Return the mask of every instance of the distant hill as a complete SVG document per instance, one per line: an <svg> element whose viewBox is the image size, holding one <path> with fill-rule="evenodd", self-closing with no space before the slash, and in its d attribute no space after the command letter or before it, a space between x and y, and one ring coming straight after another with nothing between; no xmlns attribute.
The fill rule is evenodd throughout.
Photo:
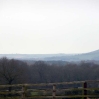
<svg viewBox="0 0 99 99"><path fill-rule="evenodd" d="M54 60L55 61L60 61L58 60L65 61L75 61L90 60L94 60L98 61L99 59L99 50L95 50L97 51L88 52L90 53L76 54L0 54L0 57L15 58L15 59L26 60L39 60L50 61Z"/></svg>
<svg viewBox="0 0 99 99"><path fill-rule="evenodd" d="M49 60L58 60L71 61L76 61L89 60L99 60L99 50L95 50L97 51L93 51L88 53L78 54L67 56L63 56L53 57L49 57L45 59Z"/></svg>
<svg viewBox="0 0 99 99"><path fill-rule="evenodd" d="M0 58L3 57L11 58L20 59L24 59L28 60L26 59L33 60L43 60L47 58L53 57L57 57L64 56L62 57L66 56L70 56L72 54L0 54Z"/></svg>

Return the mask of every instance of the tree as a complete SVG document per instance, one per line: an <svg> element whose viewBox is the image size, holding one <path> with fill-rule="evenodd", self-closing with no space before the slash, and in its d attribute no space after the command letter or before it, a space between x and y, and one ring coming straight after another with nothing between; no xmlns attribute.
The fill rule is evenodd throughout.
<svg viewBox="0 0 99 99"><path fill-rule="evenodd" d="M50 68L49 67L51 66L47 66L49 65L42 61L38 61L36 62L32 65L31 64L30 69L31 73L30 71L31 75L31 82L34 83L44 83L45 81L45 83L49 82L50 78L49 80L50 76L49 74Z"/></svg>
<svg viewBox="0 0 99 99"><path fill-rule="evenodd" d="M26 68L26 64L23 62L16 60L12 59L8 59L5 57L4 57L0 59L0 77L3 84L6 83L6 84L10 84L11 85L13 83L17 82L17 80L21 78L26 71L26 70L25 66Z"/></svg>

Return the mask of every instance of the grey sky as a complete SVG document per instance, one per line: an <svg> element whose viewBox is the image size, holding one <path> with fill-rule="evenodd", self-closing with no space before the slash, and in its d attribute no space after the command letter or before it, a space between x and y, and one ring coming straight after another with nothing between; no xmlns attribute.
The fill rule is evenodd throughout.
<svg viewBox="0 0 99 99"><path fill-rule="evenodd" d="M25 54L32 53L30 54L42 53L46 54L47 53L82 53L91 51L99 49L99 0L0 0L0 53L27 53Z"/></svg>

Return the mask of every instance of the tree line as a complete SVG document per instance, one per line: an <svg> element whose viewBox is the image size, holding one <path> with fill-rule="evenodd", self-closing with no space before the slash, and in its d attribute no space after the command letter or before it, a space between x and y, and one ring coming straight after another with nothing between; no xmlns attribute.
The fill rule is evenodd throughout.
<svg viewBox="0 0 99 99"><path fill-rule="evenodd" d="M15 84L32 83L47 83L64 82L75 81L92 80L99 80L99 65L92 62L84 62L84 61L79 63L79 64L74 63L70 62L72 63L67 63L64 65L58 64L60 65L47 63L43 61L36 61L32 64L27 64L26 62L14 59L9 59L5 57L2 58L0 58L0 84Z"/></svg>

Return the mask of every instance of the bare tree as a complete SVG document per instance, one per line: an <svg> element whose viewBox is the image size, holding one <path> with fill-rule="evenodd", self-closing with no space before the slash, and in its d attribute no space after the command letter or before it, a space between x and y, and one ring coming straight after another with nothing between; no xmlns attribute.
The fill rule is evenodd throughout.
<svg viewBox="0 0 99 99"><path fill-rule="evenodd" d="M25 68L24 64L25 66L26 64L25 63L17 60L12 59L8 59L5 57L4 57L0 59L0 77L3 81L4 82L8 84L12 84L13 83L19 79L20 79L20 76L21 78L24 73L25 71L26 73Z"/></svg>

